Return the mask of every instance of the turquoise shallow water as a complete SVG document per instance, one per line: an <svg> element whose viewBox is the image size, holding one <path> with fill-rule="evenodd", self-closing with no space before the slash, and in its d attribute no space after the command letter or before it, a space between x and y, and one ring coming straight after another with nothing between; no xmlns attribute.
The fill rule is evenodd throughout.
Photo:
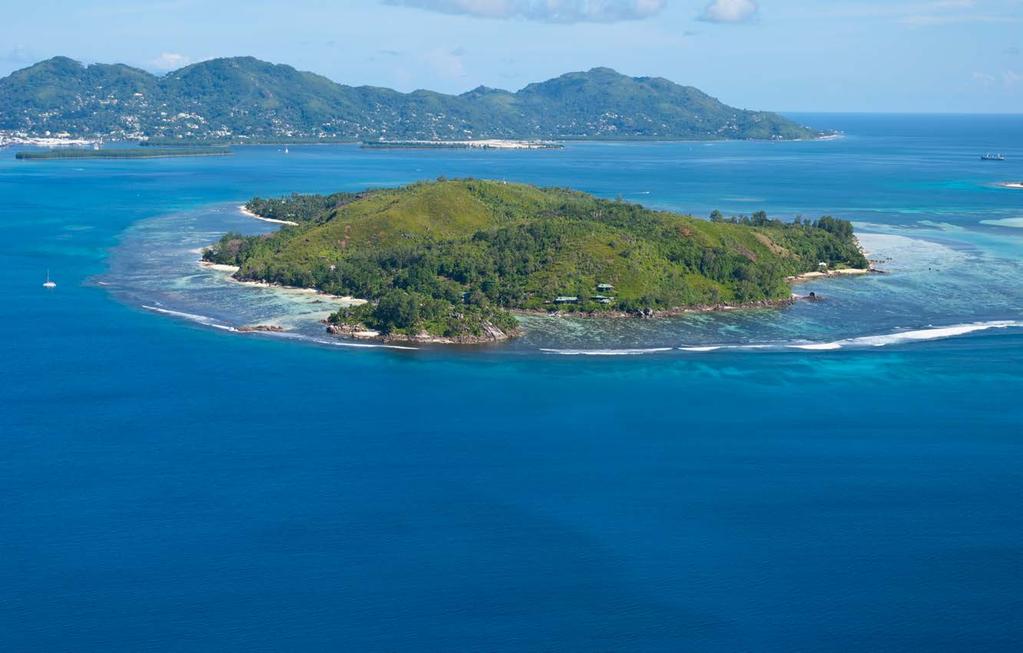
<svg viewBox="0 0 1023 653"><path fill-rule="evenodd" d="M230 158L28 163L0 156L0 258L6 271L0 313L0 438L0 642L8 650L407 650L1017 650L1023 633L1017 587L1023 568L1023 464L1023 286L1019 282L1023 230L1003 221L1023 217L1023 194L994 184L1023 176L1023 118L807 116L802 119L847 131L844 140L810 143L574 144L559 152L365 152L349 147L251 148ZM253 194L341 190L441 176L486 176L557 185L693 212L831 213L856 220L891 274L814 284L829 300L784 311L694 317L665 323L543 321L520 343L480 351L359 349L219 330L272 316L315 338L318 303L240 286L194 266L195 249L228 228L268 229L231 208ZM1005 164L982 164L978 153L1003 150ZM48 267L59 285L54 293L38 287Z"/></svg>

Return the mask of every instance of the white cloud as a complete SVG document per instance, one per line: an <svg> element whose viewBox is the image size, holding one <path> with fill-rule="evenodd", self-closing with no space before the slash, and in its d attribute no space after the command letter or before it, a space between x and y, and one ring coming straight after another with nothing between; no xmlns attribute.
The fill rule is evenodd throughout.
<svg viewBox="0 0 1023 653"><path fill-rule="evenodd" d="M892 5L895 10L903 10L898 22L911 27L925 27L972 23L1015 22L1017 19L1013 12L999 13L996 6L988 1L982 5L976 0L932 0L928 2L919 2L902 5ZM985 13L976 13L979 7Z"/></svg>
<svg viewBox="0 0 1023 653"><path fill-rule="evenodd" d="M177 69L187 65L192 61L190 57L179 53L163 52L157 57L149 62L150 66L158 70L163 70L168 71Z"/></svg>
<svg viewBox="0 0 1023 653"><path fill-rule="evenodd" d="M755 17L759 9L756 0L713 0L705 8L699 19L706 22L723 23L740 23L748 21Z"/></svg>
<svg viewBox="0 0 1023 653"><path fill-rule="evenodd" d="M1009 22L1017 22L1012 18L1007 16L985 15L976 15L954 14L950 15L932 14L926 14L922 15L911 15L903 17L900 22L911 27L921 27L936 26L969 23L986 23Z"/></svg>
<svg viewBox="0 0 1023 653"><path fill-rule="evenodd" d="M24 63L33 62L39 59L25 46L18 44L8 50L6 53L0 54L0 61L5 61L15 63Z"/></svg>
<svg viewBox="0 0 1023 653"><path fill-rule="evenodd" d="M995 77L989 73L977 72L973 72L972 76L974 80L980 83L985 86L991 86L995 81Z"/></svg>
<svg viewBox="0 0 1023 653"><path fill-rule="evenodd" d="M457 48L453 50L436 49L425 53L425 61L436 74L442 77L453 79L465 77L465 69L462 57L464 53L463 48Z"/></svg>
<svg viewBox="0 0 1023 653"><path fill-rule="evenodd" d="M411 7L443 13L495 19L520 19L556 23L569 23L590 22L607 23L643 19L656 15L664 9L667 0L381 0L386 5Z"/></svg>
<svg viewBox="0 0 1023 653"><path fill-rule="evenodd" d="M975 81L987 88L993 88L1000 80L1002 85L1006 89L1012 89L1023 82L1023 74L1015 70L1006 70L998 75L985 72L975 72L971 75Z"/></svg>
<svg viewBox="0 0 1023 653"><path fill-rule="evenodd" d="M975 7L977 3L976 0L936 0L926 4L934 9L966 9Z"/></svg>

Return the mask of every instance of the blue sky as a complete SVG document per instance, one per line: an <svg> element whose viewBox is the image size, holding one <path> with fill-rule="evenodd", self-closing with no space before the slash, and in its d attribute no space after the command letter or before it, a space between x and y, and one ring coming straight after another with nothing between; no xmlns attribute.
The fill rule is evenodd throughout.
<svg viewBox="0 0 1023 653"><path fill-rule="evenodd" d="M698 87L732 105L790 111L1023 112L1023 0L347 0L342 2L326 0L152 0L0 0L0 75L60 53L87 62L121 62L160 72L212 57L250 55L316 72L343 83L461 92L481 84L512 89L569 71L607 65L627 74L661 76Z"/></svg>

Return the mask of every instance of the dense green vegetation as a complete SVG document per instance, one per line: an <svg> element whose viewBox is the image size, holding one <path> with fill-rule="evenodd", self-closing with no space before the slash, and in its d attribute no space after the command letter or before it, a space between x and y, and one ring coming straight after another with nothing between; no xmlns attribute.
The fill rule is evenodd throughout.
<svg viewBox="0 0 1023 653"><path fill-rule="evenodd" d="M201 148L147 148L103 149L96 150L81 148L58 148L34 151L20 151L15 154L17 159L33 160L42 159L131 159L230 155L231 151L227 148L213 147Z"/></svg>
<svg viewBox="0 0 1023 653"><path fill-rule="evenodd" d="M0 129L43 135L46 131L88 136L155 138L162 144L178 140L188 143L284 142L317 140L432 139L458 140L488 138L524 139L621 138L666 139L782 139L814 137L818 133L772 113L741 110L727 106L696 89L658 78L625 76L607 68L571 73L512 92L482 87L457 96L425 91L405 94L385 88L344 86L318 75L248 57L217 59L194 64L160 77L123 65L83 65L65 57L54 57L0 79Z"/></svg>
<svg viewBox="0 0 1023 653"><path fill-rule="evenodd" d="M229 233L203 255L209 261L240 266L237 277L305 287L372 300L370 304L335 314L335 323L359 323L388 332L427 332L439 335L479 335L488 323L506 329L513 324L507 309L533 309L597 312L663 311L681 307L750 303L787 298L791 292L785 276L816 270L821 262L838 267L868 267L847 222L831 218L784 223L760 213L748 218L726 219L718 213L709 221L623 202L600 199L577 191L482 180L421 182L401 188L320 196L294 195L276 200L254 199L246 207L260 215L299 222L270 235L249 237Z"/></svg>

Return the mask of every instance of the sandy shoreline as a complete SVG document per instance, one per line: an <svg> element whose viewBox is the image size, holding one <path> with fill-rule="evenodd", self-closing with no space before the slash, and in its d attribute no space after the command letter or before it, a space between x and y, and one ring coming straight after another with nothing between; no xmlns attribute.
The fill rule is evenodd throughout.
<svg viewBox="0 0 1023 653"><path fill-rule="evenodd" d="M824 278L839 276L851 276L869 274L876 271L871 269L849 268L841 268L825 272L815 271L786 277L787 281L792 282L809 281Z"/></svg>
<svg viewBox="0 0 1023 653"><path fill-rule="evenodd" d="M247 209L245 205L240 205L236 208L245 216L258 220L271 223L292 226L298 226L297 222L262 217Z"/></svg>
<svg viewBox="0 0 1023 653"><path fill-rule="evenodd" d="M362 143L362 148L373 149L410 149L425 148L429 149L440 148L482 149L527 150L550 149L560 149L564 146L554 141L536 140L487 139L469 140L414 140L370 141Z"/></svg>
<svg viewBox="0 0 1023 653"><path fill-rule="evenodd" d="M287 286L260 281L252 281L235 279L232 275L240 269L236 266L218 264L200 260L198 263L201 268L224 273L232 282L245 286L272 289L279 292L307 295L318 295L336 302L343 306L355 306L368 303L364 300L348 296L340 296L329 294L313 288L304 288Z"/></svg>
<svg viewBox="0 0 1023 653"><path fill-rule="evenodd" d="M240 268L236 266L227 265L212 263L205 261L200 261L200 266L204 268L232 274L238 271Z"/></svg>

